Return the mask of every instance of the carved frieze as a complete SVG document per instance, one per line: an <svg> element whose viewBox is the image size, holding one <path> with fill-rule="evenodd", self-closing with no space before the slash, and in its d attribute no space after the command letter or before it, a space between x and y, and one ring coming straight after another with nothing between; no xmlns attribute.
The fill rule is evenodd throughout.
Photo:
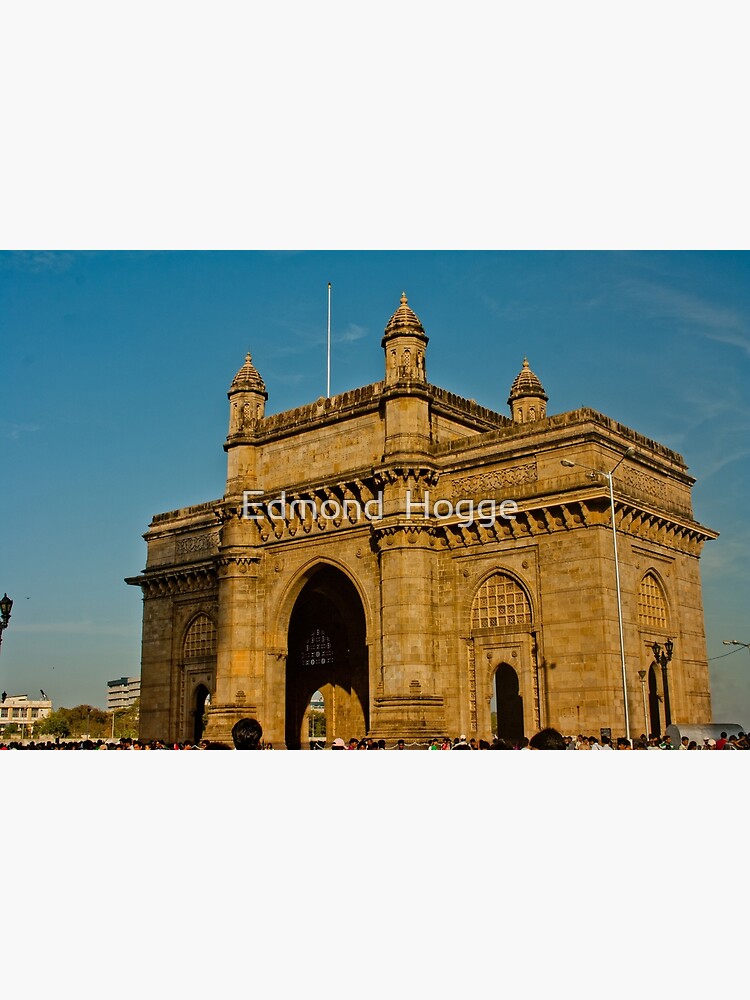
<svg viewBox="0 0 750 1000"><path fill-rule="evenodd" d="M205 552L216 551L219 543L219 535L218 530L206 533L198 534L177 538L175 546L175 552L177 557Z"/></svg>
<svg viewBox="0 0 750 1000"><path fill-rule="evenodd" d="M515 466L503 468L460 478L453 479L451 486L453 499L484 497L491 498L501 491L505 490L509 487L515 487L537 482L537 470L536 461Z"/></svg>

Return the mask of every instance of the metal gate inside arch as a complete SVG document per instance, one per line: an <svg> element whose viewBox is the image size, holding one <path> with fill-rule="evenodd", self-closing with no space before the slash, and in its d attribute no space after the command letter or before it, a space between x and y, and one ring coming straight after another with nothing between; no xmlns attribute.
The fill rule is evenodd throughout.
<svg viewBox="0 0 750 1000"><path fill-rule="evenodd" d="M363 736L369 730L369 682L365 619L361 600L353 584L341 571L325 565L314 572L303 588L294 606L289 625L285 710L285 741L288 749L308 748L307 714L312 696L319 690L324 700L326 743L337 737Z"/></svg>

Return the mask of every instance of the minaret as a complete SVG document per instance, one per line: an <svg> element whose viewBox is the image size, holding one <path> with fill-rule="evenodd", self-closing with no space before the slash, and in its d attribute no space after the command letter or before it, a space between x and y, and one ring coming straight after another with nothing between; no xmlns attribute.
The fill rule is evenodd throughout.
<svg viewBox="0 0 750 1000"><path fill-rule="evenodd" d="M409 306L405 292L402 292L399 308L392 315L386 326L382 342L386 358L386 386L407 382L415 382L426 384L425 354L428 338L419 319Z"/></svg>
<svg viewBox="0 0 750 1000"><path fill-rule="evenodd" d="M507 403L511 408L511 415L514 422L519 423L530 422L544 418L546 414L546 403L548 398L538 377L531 371L527 358L524 358L522 368L512 385Z"/></svg>
<svg viewBox="0 0 750 1000"><path fill-rule="evenodd" d="M244 363L235 376L227 393L230 403L229 434L224 447L228 454L227 495L232 495L244 489L254 488L256 448L252 440L256 426L264 418L265 402L268 397L264 381L252 363L252 356L248 352Z"/></svg>

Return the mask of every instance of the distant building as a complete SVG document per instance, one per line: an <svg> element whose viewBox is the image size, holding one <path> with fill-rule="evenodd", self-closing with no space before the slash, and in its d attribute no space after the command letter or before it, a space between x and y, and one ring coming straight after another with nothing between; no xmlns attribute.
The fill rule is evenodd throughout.
<svg viewBox="0 0 750 1000"><path fill-rule="evenodd" d="M107 710L112 711L127 708L133 705L140 696L140 677L123 677L118 679L107 681Z"/></svg>
<svg viewBox="0 0 750 1000"><path fill-rule="evenodd" d="M0 706L0 736L3 735L7 726L14 724L22 728L21 738L33 738L33 726L52 713L52 701L48 699L31 700L27 695L17 695L15 696L7 696Z"/></svg>

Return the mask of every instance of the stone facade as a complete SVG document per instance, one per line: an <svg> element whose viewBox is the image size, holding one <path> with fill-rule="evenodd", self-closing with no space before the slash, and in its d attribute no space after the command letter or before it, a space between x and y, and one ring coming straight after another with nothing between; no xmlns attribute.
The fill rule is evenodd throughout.
<svg viewBox="0 0 750 1000"><path fill-rule="evenodd" d="M145 536L149 550L145 572L126 582L141 586L144 597L141 691L141 736L174 739L197 737L207 711L206 737L231 742L231 725L243 715L256 716L274 747L305 747L310 698L318 689L323 695L328 739L363 735L419 742L443 733L491 738L491 708L496 702L499 734L530 734L548 724L567 732L626 731L625 689L630 732L663 731L667 722L709 723L711 710L699 567L702 544L717 535L692 518L691 479L680 455L588 408L547 417L547 395L526 361L510 390L508 417L428 383L426 372L427 335L404 295L383 335L384 381L266 417L266 388L249 355L229 388L228 479L222 499L155 516ZM608 478L616 465L612 478L621 602L619 613ZM673 640L672 659L664 665L658 659L667 642Z"/></svg>

